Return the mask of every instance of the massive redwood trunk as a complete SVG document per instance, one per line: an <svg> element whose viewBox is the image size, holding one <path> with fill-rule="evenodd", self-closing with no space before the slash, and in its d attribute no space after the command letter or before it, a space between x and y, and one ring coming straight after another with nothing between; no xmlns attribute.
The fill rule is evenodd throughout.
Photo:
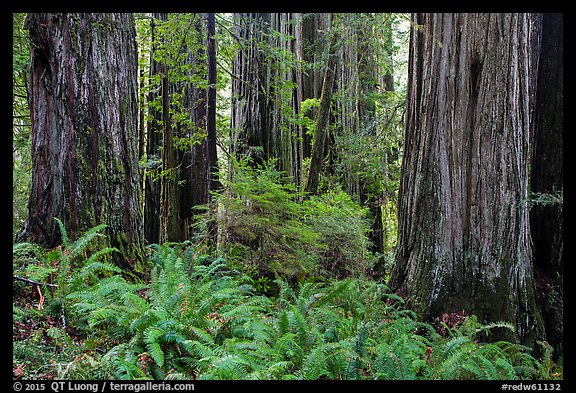
<svg viewBox="0 0 576 393"><path fill-rule="evenodd" d="M528 175L530 106L534 83L533 53L539 49L533 46L538 29L531 25L531 16L527 14L414 14L411 38L408 93L408 108L399 204L399 235L396 262L391 274L390 284L393 289L403 289L409 294L409 303L424 319L432 319L445 312L464 311L478 316L481 322L510 321L516 328L516 333L504 337L531 344L543 337L542 319L536 299L530 247L528 208Z"/></svg>
<svg viewBox="0 0 576 393"><path fill-rule="evenodd" d="M137 56L133 15L116 13L112 14L29 14L27 20L31 43L31 59L29 101L32 124L32 151L33 169L28 221L20 238L52 247L60 242L60 234L53 217L62 219L71 239L78 236L82 231L102 223L108 224L109 245L118 248L121 252L113 254L114 261L124 269L134 270L143 259L143 234L138 165Z"/></svg>

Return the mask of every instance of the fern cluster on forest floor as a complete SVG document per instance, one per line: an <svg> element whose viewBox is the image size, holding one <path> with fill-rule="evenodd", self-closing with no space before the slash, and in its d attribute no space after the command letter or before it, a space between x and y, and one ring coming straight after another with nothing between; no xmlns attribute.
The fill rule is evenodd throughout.
<svg viewBox="0 0 576 393"><path fill-rule="evenodd" d="M117 267L100 260L113 250L101 250L88 256L84 255L87 244L99 234L96 227L72 244L66 238L62 247L47 252L31 244L14 245L14 271L39 281L58 281L57 289L41 288L45 298L42 310L34 306L38 293L34 287L23 283L14 284L13 319L13 378L18 379L308 379L553 379L562 377L562 369L552 362L549 354L539 361L532 357L528 348L508 342L482 343L478 340L493 327L480 324L472 315L452 329L444 325L445 334L439 334L432 325L418 321L412 312L404 308L402 299L389 291L385 284L359 278L302 281L295 286L280 279L275 280L278 290L274 296L267 296L258 291L253 278L232 267L223 259L201 254L191 243L151 245L149 257L154 266L148 283L137 284L126 280Z"/></svg>

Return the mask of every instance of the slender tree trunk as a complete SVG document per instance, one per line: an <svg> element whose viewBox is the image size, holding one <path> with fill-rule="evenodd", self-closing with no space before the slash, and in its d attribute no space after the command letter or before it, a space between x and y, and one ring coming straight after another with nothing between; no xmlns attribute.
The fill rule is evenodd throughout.
<svg viewBox="0 0 576 393"><path fill-rule="evenodd" d="M216 84L217 80L216 57L215 26L215 13L208 13L207 18L207 57L208 67L207 110L206 108L207 116L206 124L207 130L207 140L208 164L210 176L209 191L215 191L220 190L222 186L219 180L218 167L217 148L216 137L217 139L216 126ZM209 223L208 235L211 240L212 245L217 245L218 233L217 222L214 220ZM210 208L216 209L215 205Z"/></svg>
<svg viewBox="0 0 576 393"><path fill-rule="evenodd" d="M21 238L52 247L62 241L53 217L62 219L70 238L77 237L82 231L102 223L107 224L108 245L115 247L121 252L112 254L113 261L128 272L140 270L143 259L143 234L138 165L138 97L137 57L134 22L132 14L29 14L27 20L31 43L31 59L29 100L32 124L32 184L29 205L29 217Z"/></svg>
<svg viewBox="0 0 576 393"><path fill-rule="evenodd" d="M171 102L171 98L175 88L174 82L170 80L169 75L170 71L169 59L164 59L159 66L159 72L161 76L160 86L161 108L159 115L161 121L156 123L159 127L161 131L162 148L160 150L160 155L162 162L162 173L158 181L160 186L159 209L160 222L159 243L181 241L180 236L180 205L178 181L180 177L180 167L176 150L175 141L177 126L172 119L172 113L173 106ZM164 13L156 14L157 18L164 22L168 21L168 14ZM161 41L169 41L168 37L165 36L157 38ZM161 45L170 45L170 43L161 42Z"/></svg>
<svg viewBox="0 0 576 393"><path fill-rule="evenodd" d="M185 94L185 107L188 108L192 125L190 129L183 130L180 136L188 136L194 139L195 143L188 149L181 154L181 175L180 179L185 184L180 190L180 240L189 239L192 234L190 227L195 221L194 215L202 212L194 210L196 206L206 206L210 200L210 165L208 161L208 140L206 136L207 130L207 90L204 86L187 81L184 88ZM195 25L195 31L198 37L198 48L193 51L189 48L188 60L191 70L190 72L207 80L207 65L205 61L207 44L205 18L198 16ZM192 74L186 75L191 78Z"/></svg>
<svg viewBox="0 0 576 393"><path fill-rule="evenodd" d="M337 38L337 34L332 34L330 38L330 42L328 46L327 57L320 101L320 105L317 112L313 146L311 152L311 158L310 165L308 169L304 191L310 194L317 194L319 183L319 178L323 162L328 152L327 146L330 109L331 105L335 74L336 58L335 49Z"/></svg>
<svg viewBox="0 0 576 393"><path fill-rule="evenodd" d="M296 58L299 62L296 71L296 106L298 114L303 101L310 98L320 98L323 76L321 67L310 67L314 64L319 61L318 57L326 43L325 34L319 33L329 31L329 26L330 14L326 13L319 14L295 14L296 25L294 33L295 40L294 51ZM299 155L302 159L310 157L312 144L310 135L306 133L304 127L301 126L298 134L301 141ZM314 117L312 113L303 113L309 117Z"/></svg>
<svg viewBox="0 0 576 393"><path fill-rule="evenodd" d="M339 62L340 75L338 88L342 89L339 112L341 116L341 127L340 131L344 136L348 133L367 136L375 140L376 134L376 102L373 97L378 91L378 53L370 27L375 24L374 16L367 14L353 14L344 16L343 24L347 35L342 46L342 58ZM375 178L365 176L356 169L346 168L345 179L349 195L358 199L361 205L369 208L370 231L368 235L370 239L372 252L382 255L384 250L382 212L381 205L383 198L382 192L375 191L375 183L384 178L386 173L377 174L371 173ZM384 91L389 91L390 85L384 85ZM391 30L390 21L388 23L389 32ZM391 74L388 69L386 75Z"/></svg>
<svg viewBox="0 0 576 393"><path fill-rule="evenodd" d="M145 196L144 207L144 224L145 238L148 243L160 243L160 183L157 179L156 172L160 170L161 151L162 141L162 130L161 126L162 112L152 105L148 105L150 119L147 125L146 153L148 161L148 168L144 183ZM165 21L168 15L164 13L153 13L151 20L151 38L150 67L150 83L161 72L160 65L154 58L155 52L157 49L156 21ZM149 104L158 100L161 95L161 87L152 91L148 95L147 100Z"/></svg>
<svg viewBox="0 0 576 393"><path fill-rule="evenodd" d="M310 153L310 135L306 135L304 128L295 124L292 118L298 116L302 101L307 98L319 97L321 89L314 89L322 80L323 74L314 68L308 69L302 62L315 61L313 44L322 49L319 43L322 37L315 31L327 26L319 23L326 20L325 15L302 16L301 14L285 13L259 14L236 14L237 34L241 43L241 49L234 63L234 72L236 76L232 84L232 142L231 153L237 157L247 155L255 165L271 158L276 159L276 168L286 173L294 184L302 185L302 160L305 155ZM297 67L293 67L293 60L301 60Z"/></svg>
<svg viewBox="0 0 576 393"><path fill-rule="evenodd" d="M302 142L298 137L299 130L292 118L291 113L295 118L299 111L296 82L297 78L297 70L292 65L292 61L297 58L295 46L295 27L296 15L291 13L273 13L271 17L271 30L280 33L276 36L271 36L269 43L271 51L280 52L284 57L268 62L268 84L270 88L270 119L271 123L270 132L270 153L271 157L277 158L277 168L287 174L293 184L300 186L301 182Z"/></svg>
<svg viewBox="0 0 576 393"><path fill-rule="evenodd" d="M554 195L562 191L563 184L563 14L544 14L542 20L542 30L541 49L538 70L538 84L536 96L535 129L535 137L532 154L531 191L535 193ZM531 228L533 247L534 263L540 303L546 328L546 339L556 350L555 356L559 356L562 352L563 324L563 208L562 201L555 201L548 204L536 204L531 211Z"/></svg>
<svg viewBox="0 0 576 393"><path fill-rule="evenodd" d="M509 321L517 328L514 336L502 331L503 337L534 345L543 335L542 319L536 299L531 259L527 200L528 190L529 128L531 120L530 96L533 83L531 57L534 50L529 14L414 14L409 59L408 109L400 193L398 250L390 281L391 289L407 291L410 304L423 319L431 319L445 312L464 311L478 316L481 322Z"/></svg>
<svg viewBox="0 0 576 393"><path fill-rule="evenodd" d="M141 68L139 75L139 107L138 114L139 112L138 127L138 157L139 163L145 157L146 149L146 135L145 112L145 104L144 83L144 74ZM144 168L141 168L139 164L139 177L141 182L140 186L143 192L145 185L145 173Z"/></svg>
<svg viewBox="0 0 576 393"><path fill-rule="evenodd" d="M156 210L159 217L155 223L153 215L150 222L158 225L158 242L174 241L181 242L195 236L191 230L195 220L195 214L201 214L194 207L210 204L210 191L219 189L216 147L216 69L214 34L215 26L214 15L204 14L176 15L154 14L155 20L161 21L157 36L153 36L154 49L165 54L152 63L152 86L158 86L150 97L150 112L152 120L150 130L152 136L156 135L158 140L151 138L149 142L156 143L155 150L161 158L161 163L152 172L158 184L152 191L158 193ZM181 29L174 27L179 20ZM151 208L156 200L152 199ZM157 231L151 227L151 232Z"/></svg>
<svg viewBox="0 0 576 393"><path fill-rule="evenodd" d="M178 182L180 175L180 167L176 159L176 154L174 141L175 133L175 128L172 124L171 108L170 104L173 84L169 82L168 73L168 66L165 61L162 66L161 94L162 98L162 148L161 152L162 162L162 175L160 179L160 232L159 243L181 240L179 236L179 224L180 220L179 213Z"/></svg>

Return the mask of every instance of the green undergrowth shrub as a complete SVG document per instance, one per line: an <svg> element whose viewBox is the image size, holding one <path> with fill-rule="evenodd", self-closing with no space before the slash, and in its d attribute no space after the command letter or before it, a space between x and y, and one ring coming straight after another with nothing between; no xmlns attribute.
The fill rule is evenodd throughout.
<svg viewBox="0 0 576 393"><path fill-rule="evenodd" d="M332 190L318 196L313 196L304 202L305 214L303 220L315 233L319 234L319 241L322 246L317 251L320 258L319 263L324 274L337 277L360 276L373 266L375 259L374 255L369 252L370 244L368 236L370 229L369 223L366 218L368 214L368 208L362 208L350 198L348 194L340 190Z"/></svg>
<svg viewBox="0 0 576 393"><path fill-rule="evenodd" d="M268 277L271 281L280 276L292 281L311 276L340 276L360 275L374 263L374 257L368 251L368 238L369 224L366 219L367 211L353 202L344 191L332 190L322 195L305 198L295 185L285 179L283 173L276 170L274 159L255 168L251 167L246 160L235 163L232 178L226 182L227 190L218 197L221 208L219 220L222 235L220 247L227 260L236 263L252 276Z"/></svg>

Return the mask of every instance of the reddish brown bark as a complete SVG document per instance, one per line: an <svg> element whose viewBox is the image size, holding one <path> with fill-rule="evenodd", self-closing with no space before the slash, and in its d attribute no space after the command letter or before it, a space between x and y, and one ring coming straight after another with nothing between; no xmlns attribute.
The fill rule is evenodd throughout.
<svg viewBox="0 0 576 393"><path fill-rule="evenodd" d="M106 231L110 245L119 249L120 253L113 253L114 262L130 271L143 261L143 235L138 166L137 58L134 23L132 14L29 14L27 21L31 43L31 59L29 101L32 124L32 142L33 178L29 203L29 216L21 238L52 247L60 242L60 234L53 217L62 219L71 238L78 236L81 232L102 223L109 225Z"/></svg>
<svg viewBox="0 0 576 393"><path fill-rule="evenodd" d="M399 203L399 235L396 262L391 274L390 284L393 289L406 288L410 294L409 303L424 319L431 319L445 312L464 311L478 316L481 322L509 321L516 327L516 333L505 337L532 344L543 337L542 319L536 299L531 259L527 200L530 114L531 97L534 85L532 55L536 51L530 14L414 14L410 46L407 120Z"/></svg>

